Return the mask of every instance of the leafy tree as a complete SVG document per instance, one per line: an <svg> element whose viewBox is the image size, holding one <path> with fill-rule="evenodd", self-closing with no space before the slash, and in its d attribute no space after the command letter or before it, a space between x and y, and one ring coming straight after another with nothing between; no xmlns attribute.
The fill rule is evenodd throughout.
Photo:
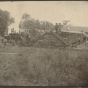
<svg viewBox="0 0 88 88"><path fill-rule="evenodd" d="M34 29L35 27L35 22L31 20L26 20L21 23L21 28L24 29Z"/></svg>
<svg viewBox="0 0 88 88"><path fill-rule="evenodd" d="M14 22L14 18L12 18L10 17L10 13L7 11L2 11L0 8L0 35L3 36L5 31L6 31L8 26L12 23Z"/></svg>
<svg viewBox="0 0 88 88"><path fill-rule="evenodd" d="M46 22L44 21L42 21L40 27L41 25L41 30L46 30Z"/></svg>
<svg viewBox="0 0 88 88"><path fill-rule="evenodd" d="M15 19L11 17L10 20L10 24L15 22Z"/></svg>
<svg viewBox="0 0 88 88"><path fill-rule="evenodd" d="M36 29L42 29L40 27L40 23L38 19L37 21L36 19L35 24Z"/></svg>
<svg viewBox="0 0 88 88"><path fill-rule="evenodd" d="M31 29L32 28L33 29L35 25L35 20L30 17L32 16L28 15L30 14L24 13L22 17L22 20L20 21L19 28L22 29Z"/></svg>
<svg viewBox="0 0 88 88"><path fill-rule="evenodd" d="M29 14L25 13L24 13L22 17L23 20L27 20L31 19L31 16Z"/></svg>

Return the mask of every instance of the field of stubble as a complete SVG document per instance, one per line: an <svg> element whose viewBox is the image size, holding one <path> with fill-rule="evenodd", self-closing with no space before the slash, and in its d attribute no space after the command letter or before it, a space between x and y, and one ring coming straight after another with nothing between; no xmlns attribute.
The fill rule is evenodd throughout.
<svg viewBox="0 0 88 88"><path fill-rule="evenodd" d="M10 86L8 85L17 86L88 86L88 50L71 50L73 49L68 50L50 49L41 48L25 47L20 47L7 45L5 46L1 45L0 48L0 85L5 85Z"/></svg>

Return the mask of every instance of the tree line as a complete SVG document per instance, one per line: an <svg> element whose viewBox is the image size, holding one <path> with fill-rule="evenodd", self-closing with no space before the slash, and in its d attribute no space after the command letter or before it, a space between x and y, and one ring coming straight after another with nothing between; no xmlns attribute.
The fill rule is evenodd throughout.
<svg viewBox="0 0 88 88"><path fill-rule="evenodd" d="M46 21L39 21L38 19L36 20L32 18L29 14L25 13L24 13L20 22L19 27L21 29L32 29L45 30L54 30L55 29L55 25L53 23ZM60 25L65 26L67 25L69 21L67 20L66 20L62 22L64 23Z"/></svg>
<svg viewBox="0 0 88 88"><path fill-rule="evenodd" d="M34 30L32 29L45 30L52 30L56 27L55 26L53 23L46 21L39 21L38 19L36 20L29 15L30 14L24 13L22 16L22 18L19 24L19 29L29 29ZM15 22L15 19L14 18L10 16L10 12L6 11L4 11L0 9L0 35L3 36L5 31L6 31L8 27L10 24ZM67 24L67 21L66 21L62 24L65 25Z"/></svg>
<svg viewBox="0 0 88 88"><path fill-rule="evenodd" d="M32 18L29 14L25 13L26 14L23 14L21 22L20 20L19 28L22 29L35 29L35 28L39 30L48 30L53 29L54 25L50 22L46 21L39 21L38 19L36 20Z"/></svg>

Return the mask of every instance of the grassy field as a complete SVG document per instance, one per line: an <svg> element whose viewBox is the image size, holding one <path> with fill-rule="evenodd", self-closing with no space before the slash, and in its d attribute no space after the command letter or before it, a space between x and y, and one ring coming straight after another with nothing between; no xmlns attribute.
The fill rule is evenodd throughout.
<svg viewBox="0 0 88 88"><path fill-rule="evenodd" d="M68 50L50 49L39 48L27 47L23 47L11 46L7 45L5 46L1 45L0 48L0 85L5 85L22 86L88 86L88 50L74 50L70 49Z"/></svg>

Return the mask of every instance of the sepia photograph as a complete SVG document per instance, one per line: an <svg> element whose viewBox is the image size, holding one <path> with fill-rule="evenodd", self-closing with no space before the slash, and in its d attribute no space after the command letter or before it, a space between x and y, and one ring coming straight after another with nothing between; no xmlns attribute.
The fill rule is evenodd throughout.
<svg viewBox="0 0 88 88"><path fill-rule="evenodd" d="M0 1L0 86L75 86L75 88L83 88L80 86L88 86L88 2L86 1Z"/></svg>

